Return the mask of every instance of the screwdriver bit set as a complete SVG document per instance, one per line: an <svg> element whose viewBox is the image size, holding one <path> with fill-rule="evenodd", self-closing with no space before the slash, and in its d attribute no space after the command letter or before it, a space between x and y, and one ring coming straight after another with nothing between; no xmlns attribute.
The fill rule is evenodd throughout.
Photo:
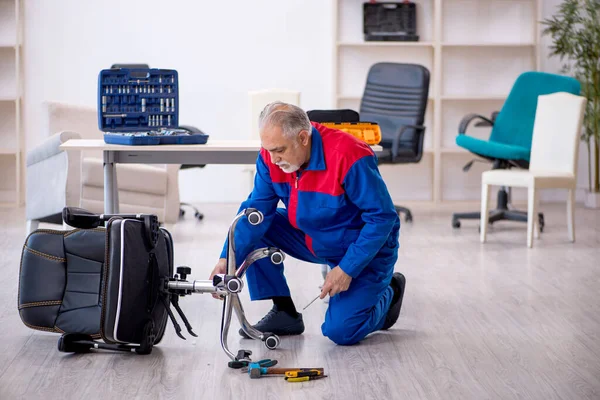
<svg viewBox="0 0 600 400"><path fill-rule="evenodd" d="M179 90L178 74L176 70L168 69L141 69L113 68L100 71L98 82L98 117L99 129L104 132L105 143L141 145L146 144L205 144L209 135L193 133L179 128Z"/></svg>

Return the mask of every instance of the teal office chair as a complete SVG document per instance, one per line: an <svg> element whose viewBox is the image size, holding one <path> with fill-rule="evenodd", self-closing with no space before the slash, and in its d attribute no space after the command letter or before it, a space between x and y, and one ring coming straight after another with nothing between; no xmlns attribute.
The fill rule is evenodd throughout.
<svg viewBox="0 0 600 400"><path fill-rule="evenodd" d="M534 122L538 96L558 92L565 92L580 95L580 82L571 77L541 72L532 71L521 74L515 82L501 110L493 113L490 118L475 114L468 114L460 122L456 144L493 165L492 169L529 168L530 154ZM497 221L504 220L527 222L527 212L509 209L510 199L510 194L507 188L503 187L498 192L496 209L490 212L488 222L492 224ZM466 130L470 123L477 119L482 120L474 126L493 126L489 140L481 140L467 135ZM454 213L452 217L452 224L453 228L460 228L460 219L480 219L480 212L470 212L468 213ZM543 213L538 214L540 230L543 230L544 222ZM468 171L475 160L472 160L463 167L463 171Z"/></svg>

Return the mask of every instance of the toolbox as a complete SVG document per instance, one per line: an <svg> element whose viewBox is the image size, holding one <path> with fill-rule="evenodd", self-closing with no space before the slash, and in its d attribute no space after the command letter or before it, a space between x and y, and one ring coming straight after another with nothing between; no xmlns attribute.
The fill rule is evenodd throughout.
<svg viewBox="0 0 600 400"><path fill-rule="evenodd" d="M348 133L370 145L376 145L380 143L381 139L381 131L379 125L373 122L345 122L339 123L327 122L323 122L322 125Z"/></svg>
<svg viewBox="0 0 600 400"><path fill-rule="evenodd" d="M419 41L419 35L417 34L416 11L416 3L409 1L401 2L375 2L363 3L363 32L365 41Z"/></svg>
<svg viewBox="0 0 600 400"><path fill-rule="evenodd" d="M205 144L208 139L208 135L187 130L179 127L179 84L177 71L170 69L144 68L113 68L100 71L98 79L98 120L99 128L104 134L104 142L111 144L140 145L179 144Z"/></svg>

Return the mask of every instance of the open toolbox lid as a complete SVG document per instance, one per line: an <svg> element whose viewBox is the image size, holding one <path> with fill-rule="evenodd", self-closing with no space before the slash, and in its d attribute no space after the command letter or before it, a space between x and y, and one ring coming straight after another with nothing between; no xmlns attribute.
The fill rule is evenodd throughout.
<svg viewBox="0 0 600 400"><path fill-rule="evenodd" d="M98 127L104 134L105 142L120 144L165 144L206 143L209 135L194 133L179 128L179 90L178 74L176 70L152 68L114 68L101 70L98 79Z"/></svg>

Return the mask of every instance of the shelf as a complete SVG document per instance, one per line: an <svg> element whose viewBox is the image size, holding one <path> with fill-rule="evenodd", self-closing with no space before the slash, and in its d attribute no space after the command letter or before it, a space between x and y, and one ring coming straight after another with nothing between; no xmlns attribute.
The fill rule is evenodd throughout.
<svg viewBox="0 0 600 400"><path fill-rule="evenodd" d="M418 42L370 42L364 40L362 29L362 5L354 0L336 0L334 8L333 72L333 95L334 108L356 108L361 102L368 69L377 62L401 62L424 65L430 72L429 101L425 118L426 134L423 161L413 165L402 165L404 180L398 183L397 166L381 166L384 178L394 199L406 203L432 204L437 207L460 208L471 204L477 210L481 189L480 173L491 166L475 162L470 173L464 173L462 169L467 161L478 157L455 143L459 125L466 114L474 113L489 117L494 112L501 110L516 79L525 71L539 70L539 22L541 18L541 0L423 0L417 3L417 32L422 40ZM493 127L477 127L475 123L470 123L467 134L473 138L488 140Z"/></svg>
<svg viewBox="0 0 600 400"><path fill-rule="evenodd" d="M341 47L343 46L346 47L382 47L380 46L387 47L429 47L433 48L434 44L433 42L408 42L410 41L384 42L385 41L379 42L375 41L371 42L366 41L364 42L338 42L337 45Z"/></svg>
<svg viewBox="0 0 600 400"><path fill-rule="evenodd" d="M358 101L362 100L362 95L351 95L339 94L336 96L338 100L354 101ZM433 96L429 96L428 98L428 102L432 102L435 100Z"/></svg>
<svg viewBox="0 0 600 400"><path fill-rule="evenodd" d="M466 149L458 147L452 148L453 147L450 147L446 148L442 148L441 150L441 154L465 154L469 153Z"/></svg>
<svg viewBox="0 0 600 400"><path fill-rule="evenodd" d="M516 43L518 42L512 43L506 42L504 43L500 42L496 43L492 42L488 42L470 43L467 42L463 43L442 43L442 47L533 47L537 45L534 43Z"/></svg>
<svg viewBox="0 0 600 400"><path fill-rule="evenodd" d="M19 151L13 148L8 148L0 147L0 155L16 155L18 152Z"/></svg>
<svg viewBox="0 0 600 400"><path fill-rule="evenodd" d="M446 101L503 101L507 99L507 95L443 95L441 98Z"/></svg>

